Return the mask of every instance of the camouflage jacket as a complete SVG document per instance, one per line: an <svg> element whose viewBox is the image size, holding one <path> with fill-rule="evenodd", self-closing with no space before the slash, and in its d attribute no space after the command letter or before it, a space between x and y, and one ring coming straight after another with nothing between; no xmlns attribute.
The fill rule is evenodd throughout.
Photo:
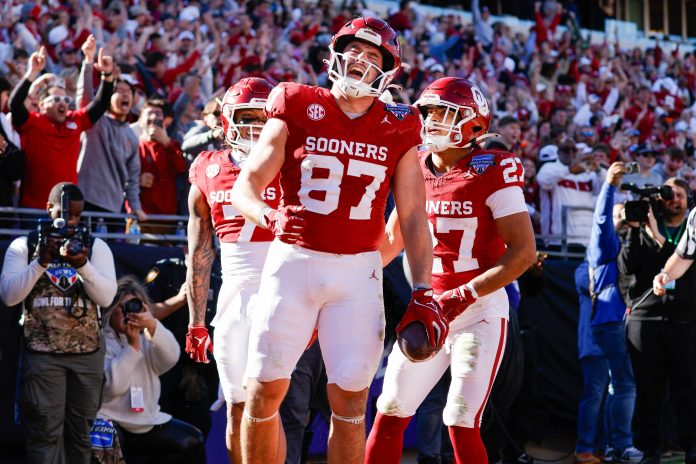
<svg viewBox="0 0 696 464"><path fill-rule="evenodd" d="M30 351L57 354L84 354L96 352L100 346L100 335L101 317L99 308L87 295L76 269L61 261L54 261L49 265L24 302L23 323L23 331L26 348Z"/></svg>

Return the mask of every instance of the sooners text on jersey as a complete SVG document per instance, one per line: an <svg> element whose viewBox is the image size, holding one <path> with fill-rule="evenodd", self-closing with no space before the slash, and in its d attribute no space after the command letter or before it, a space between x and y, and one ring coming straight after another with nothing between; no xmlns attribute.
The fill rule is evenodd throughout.
<svg viewBox="0 0 696 464"><path fill-rule="evenodd" d="M280 83L269 96L266 108L268 117L282 119L288 127L288 137L285 147L285 161L280 174L284 205L301 205L305 207L306 228L298 244L306 248L330 253L349 254L377 250L384 230L384 211L392 176L399 160L408 150L420 143L420 120L415 109L405 105L387 105L376 99L366 114L352 120L341 110L328 90L291 83Z"/></svg>
<svg viewBox="0 0 696 464"><path fill-rule="evenodd" d="M431 155L430 151L419 155L426 186L426 209L433 238L434 254L432 284L435 292L440 293L465 283L493 266L505 250L505 245L498 232L491 210L486 204L487 198L496 191L513 186L523 187L523 170L521 162L514 154L495 150L474 150L472 155L464 158L447 173L437 178L430 170L427 161Z"/></svg>
<svg viewBox="0 0 696 464"><path fill-rule="evenodd" d="M232 188L240 172L240 168L233 163L230 158L231 150L222 150L218 151L205 151L200 153L192 165L189 172L189 181L201 191L210 207L212 221L217 235L221 242L259 242L270 241L274 240L274 234L269 230L257 226L243 217L231 204L231 194ZM280 188L277 176L266 188L263 195L264 199L271 207L277 208L280 197Z"/></svg>

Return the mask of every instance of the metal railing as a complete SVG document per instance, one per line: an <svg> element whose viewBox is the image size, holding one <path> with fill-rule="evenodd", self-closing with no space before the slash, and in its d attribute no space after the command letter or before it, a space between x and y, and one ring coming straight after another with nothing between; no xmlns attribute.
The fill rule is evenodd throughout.
<svg viewBox="0 0 696 464"><path fill-rule="evenodd" d="M568 213L575 211L583 211L594 212L594 207L574 206L562 206L562 221L561 234L536 234L536 240L544 249L549 256L567 259L572 258L581 258L585 256L584 252L572 251L573 237L568 237ZM101 217L107 225L126 228L126 219L138 219L132 214L85 211L82 214L82 219L86 226L92 231L92 235L105 240L127 240L135 238L131 234L116 232L99 233L94 231L94 226ZM46 210L26 208L0 207L0 215L8 214L15 216L13 220L29 222L28 227L10 228L0 228L0 235L19 236L25 235L35 228L35 220L20 215L33 215L37 217L42 217L46 215ZM140 233L139 238L144 241L159 243L184 243L188 240L186 235L145 233ZM188 216L180 215L154 215L148 215L149 221L143 224L163 222L171 223L182 222L185 226L188 221Z"/></svg>
<svg viewBox="0 0 696 464"><path fill-rule="evenodd" d="M125 233L127 219L138 219L134 214L82 211L82 221L89 229L93 236L106 240L136 240L136 235ZM46 217L46 210L29 208L0 207L0 215L4 221L15 221L19 223L19 227L9 228L0 228L0 235L17 236L23 236L35 229L37 217ZM148 233L137 234L137 239L150 242L175 243L186 243L187 235ZM181 221L185 227L188 221L188 216L180 215L160 215L152 214L148 216L148 221L141 224L175 224ZM107 227L122 227L125 232L97 232L93 230L99 219L103 219Z"/></svg>
<svg viewBox="0 0 696 464"><path fill-rule="evenodd" d="M582 244L573 241L573 239L580 238L575 236L569 236L568 231L568 216L571 212L580 211L586 211L594 214L595 208L590 206L567 206L563 205L561 211L561 234L537 234L536 237L537 244L541 244L544 249L544 253L554 257L560 257L565 259L572 258L585 258L585 251L575 251L574 249L583 248Z"/></svg>

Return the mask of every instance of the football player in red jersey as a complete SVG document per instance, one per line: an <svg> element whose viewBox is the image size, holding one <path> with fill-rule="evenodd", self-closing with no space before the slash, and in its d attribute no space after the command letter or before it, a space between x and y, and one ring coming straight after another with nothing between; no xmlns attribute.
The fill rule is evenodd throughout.
<svg viewBox="0 0 696 464"><path fill-rule="evenodd" d="M190 311L190 321L186 350L193 360L208 363L207 351L214 351L205 323L205 313L211 268L215 255L212 240L213 229L220 242L223 281L213 322L216 360L221 386L228 408L226 443L231 462L241 463L240 444L240 425L245 398L242 382L246 363L252 309L250 303L258 289L262 269L273 233L245 219L231 204L231 191L253 145L257 142L266 118L263 108L273 87L268 81L258 78L244 78L228 89L221 103L223 131L229 149L200 153L190 168L189 178L191 183L189 198L190 219L188 224L189 262L187 268L187 294ZM270 179L262 194L269 204L277 206L280 198L280 188L277 179Z"/></svg>
<svg viewBox="0 0 696 464"><path fill-rule="evenodd" d="M432 287L451 327L444 348L426 362L413 363L395 346L389 357L382 393L377 402L378 413L369 437L366 463L400 463L404 430L417 408L448 367L451 371L452 380L444 413L444 422L449 428L457 463L478 464L489 463L480 435L481 417L503 353L509 314L508 301L504 287L522 274L535 261L535 245L533 232L523 195L523 170L520 160L513 153L479 148L480 141L494 134L488 134L491 116L487 100L477 86L461 78L442 78L429 85L415 104L424 117L423 140L426 150L419 157L426 188L426 205L433 246ZM398 211L390 217L381 251L385 265L402 250Z"/></svg>
<svg viewBox="0 0 696 464"><path fill-rule="evenodd" d="M416 289L405 318L428 324L432 346L441 346L448 329L430 289L432 254L425 212L423 180L417 157L421 125L416 109L405 105L387 105L377 99L402 66L397 35L384 21L376 18L357 18L346 24L332 39L329 75L333 82L331 90L283 82L272 93L265 108L269 118L260 139L233 189L233 204L249 219L274 231L279 238L271 244L262 277L251 334L247 376L247 401L241 428L244 463L283 463L285 454L282 430L277 411L288 387L290 375L316 326L328 377L327 391L333 414L328 449L329 463L361 464L364 457L364 417L367 392L381 358L385 326L382 290L382 265L378 249L384 234L384 212L389 189L393 189L407 251L414 258L412 267ZM262 200L261 193L264 187L279 171L282 190L281 208L276 209Z"/></svg>

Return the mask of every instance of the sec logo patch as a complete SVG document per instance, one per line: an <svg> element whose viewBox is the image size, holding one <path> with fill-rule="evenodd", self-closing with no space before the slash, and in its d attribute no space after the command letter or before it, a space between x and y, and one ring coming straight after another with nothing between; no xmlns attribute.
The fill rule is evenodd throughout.
<svg viewBox="0 0 696 464"><path fill-rule="evenodd" d="M323 106L315 103L308 106L307 110L307 114L309 118L315 121L318 121L324 118L325 114L325 110Z"/></svg>
<svg viewBox="0 0 696 464"><path fill-rule="evenodd" d="M220 167L218 164L214 163L215 164L210 164L206 169L206 176L210 178L213 178L218 175L220 171Z"/></svg>

